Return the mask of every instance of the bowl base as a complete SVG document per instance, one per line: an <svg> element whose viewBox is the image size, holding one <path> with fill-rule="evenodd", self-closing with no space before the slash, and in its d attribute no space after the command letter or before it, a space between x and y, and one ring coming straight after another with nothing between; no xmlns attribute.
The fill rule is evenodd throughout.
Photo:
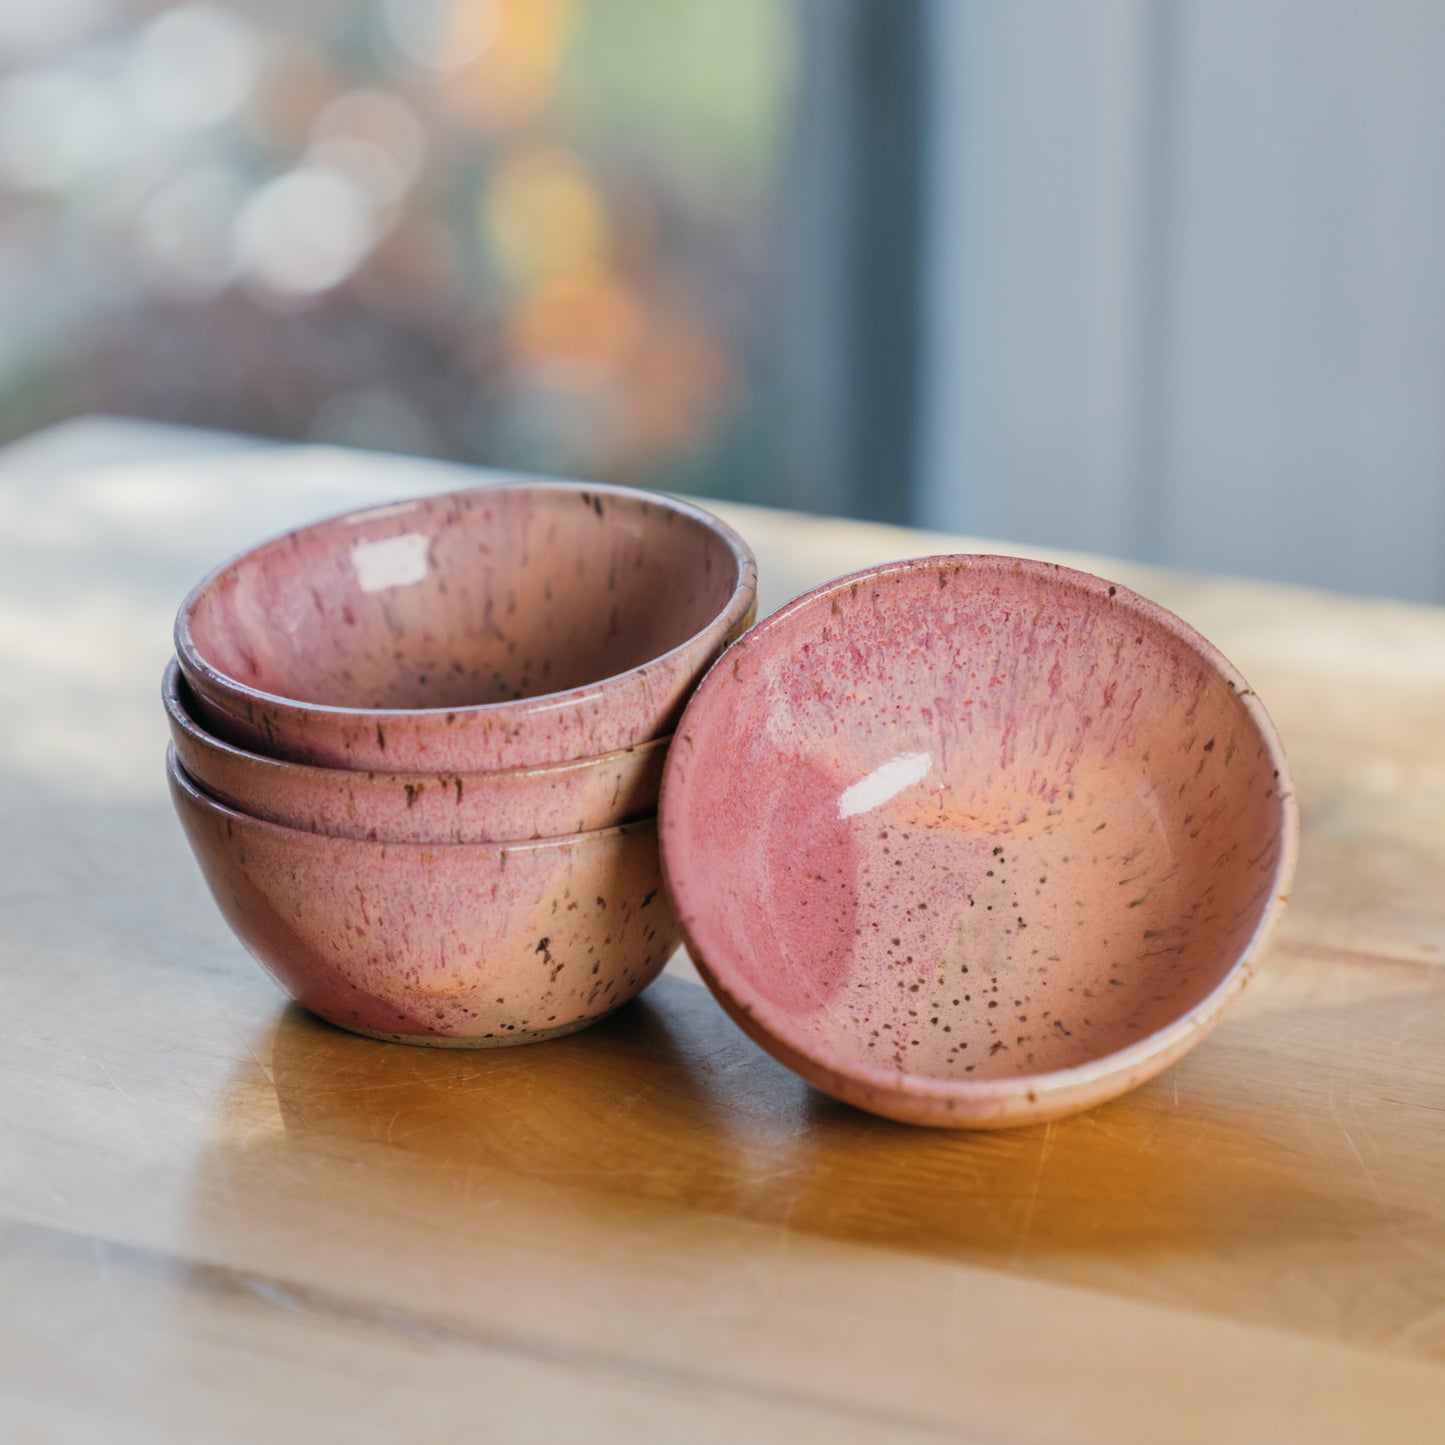
<svg viewBox="0 0 1445 1445"><path fill-rule="evenodd" d="M370 1029L329 1019L325 1021L354 1034L384 1042L436 1048L479 1050L510 1047L546 1041L578 1032L600 1021L609 1015L599 1014L570 1022L550 1029L519 1031L496 1037L387 1032Z"/></svg>

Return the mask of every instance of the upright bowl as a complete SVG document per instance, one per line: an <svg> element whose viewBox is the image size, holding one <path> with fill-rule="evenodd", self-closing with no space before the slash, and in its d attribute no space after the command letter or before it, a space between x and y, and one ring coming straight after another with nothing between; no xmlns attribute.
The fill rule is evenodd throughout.
<svg viewBox="0 0 1445 1445"><path fill-rule="evenodd" d="M299 529L244 553L202 580L179 609L175 649L203 725L238 746L293 761L360 770L469 772L527 767L591 757L665 736L705 668L756 615L756 566L750 550L732 529L700 508L662 495L618 487L531 481L452 493L354 512Z"/></svg>
<svg viewBox="0 0 1445 1445"><path fill-rule="evenodd" d="M660 972L677 941L675 919L661 884L654 822L523 844L398 844L339 838L281 827L238 812L207 796L183 773L171 749L166 762L173 802L209 889L238 939L294 1001L342 1028L393 1042L487 1048L534 1041L575 1031L599 1019L638 993Z"/></svg>
<svg viewBox="0 0 1445 1445"><path fill-rule="evenodd" d="M1219 652L1177 617L1123 588L1082 572L1011 558L963 555L898 563L845 577L792 602L738 642L700 685L681 722L665 770L660 813L665 872L694 961L726 1009L766 1049L824 1090L865 1109L913 1123L986 1128L1053 1119L1120 1094L1167 1067L1202 1037L1243 985L1283 906L1296 857L1297 821L1283 749L1259 700Z"/></svg>
<svg viewBox="0 0 1445 1445"><path fill-rule="evenodd" d="M174 659L164 673L162 691L173 746L184 771L208 794L236 810L287 827L344 837L400 842L461 843L518 841L594 831L655 815L668 738L592 758L534 768L491 772L407 773L347 770L298 764L241 749L207 732L190 714L194 704Z"/></svg>

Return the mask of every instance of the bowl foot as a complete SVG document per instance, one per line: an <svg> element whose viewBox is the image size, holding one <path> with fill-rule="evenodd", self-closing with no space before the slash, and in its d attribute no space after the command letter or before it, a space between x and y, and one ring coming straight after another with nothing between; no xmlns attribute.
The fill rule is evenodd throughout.
<svg viewBox="0 0 1445 1445"><path fill-rule="evenodd" d="M355 1034L380 1041L426 1047L458 1049L481 1049L502 1048L545 1041L572 1034L600 1021L606 1014L587 1017L551 1028L539 1030L516 1031L493 1037L391 1032L379 1031L328 1019L326 1021Z"/></svg>

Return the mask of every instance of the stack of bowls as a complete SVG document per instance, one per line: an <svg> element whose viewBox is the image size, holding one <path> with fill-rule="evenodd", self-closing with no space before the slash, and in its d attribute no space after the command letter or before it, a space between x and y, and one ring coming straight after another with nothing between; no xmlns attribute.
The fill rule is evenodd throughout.
<svg viewBox="0 0 1445 1445"><path fill-rule="evenodd" d="M660 877L656 825L658 791L671 731L702 673L756 616L756 565L746 543L711 514L669 497L622 488L536 481L453 493L353 513L295 531L248 551L203 579L181 606L163 692L173 739L167 768L175 806L213 896L239 938L294 1000L341 1027L392 1041L478 1047L542 1039L583 1028L638 993L663 967L679 933Z"/></svg>

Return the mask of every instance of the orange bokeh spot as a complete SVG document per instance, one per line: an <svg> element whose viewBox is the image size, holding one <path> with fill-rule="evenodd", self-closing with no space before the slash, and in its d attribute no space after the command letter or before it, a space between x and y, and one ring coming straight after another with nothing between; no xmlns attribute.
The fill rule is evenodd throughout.
<svg viewBox="0 0 1445 1445"><path fill-rule="evenodd" d="M588 269L563 275L530 291L512 310L508 320L509 337L524 365L541 371L551 385L587 390L610 381L627 366L642 340L646 320L635 297L619 279L603 271Z"/></svg>
<svg viewBox="0 0 1445 1445"><path fill-rule="evenodd" d="M639 353L627 381L619 428L627 465L645 466L692 449L714 428L731 401L736 379L729 357L719 340L698 326L678 321L658 328Z"/></svg>
<svg viewBox="0 0 1445 1445"><path fill-rule="evenodd" d="M489 132L514 128L536 116L554 89L563 54L575 24L576 0L454 0L451 19L458 54L469 53L481 41L479 52L444 81L451 101L473 124Z"/></svg>

